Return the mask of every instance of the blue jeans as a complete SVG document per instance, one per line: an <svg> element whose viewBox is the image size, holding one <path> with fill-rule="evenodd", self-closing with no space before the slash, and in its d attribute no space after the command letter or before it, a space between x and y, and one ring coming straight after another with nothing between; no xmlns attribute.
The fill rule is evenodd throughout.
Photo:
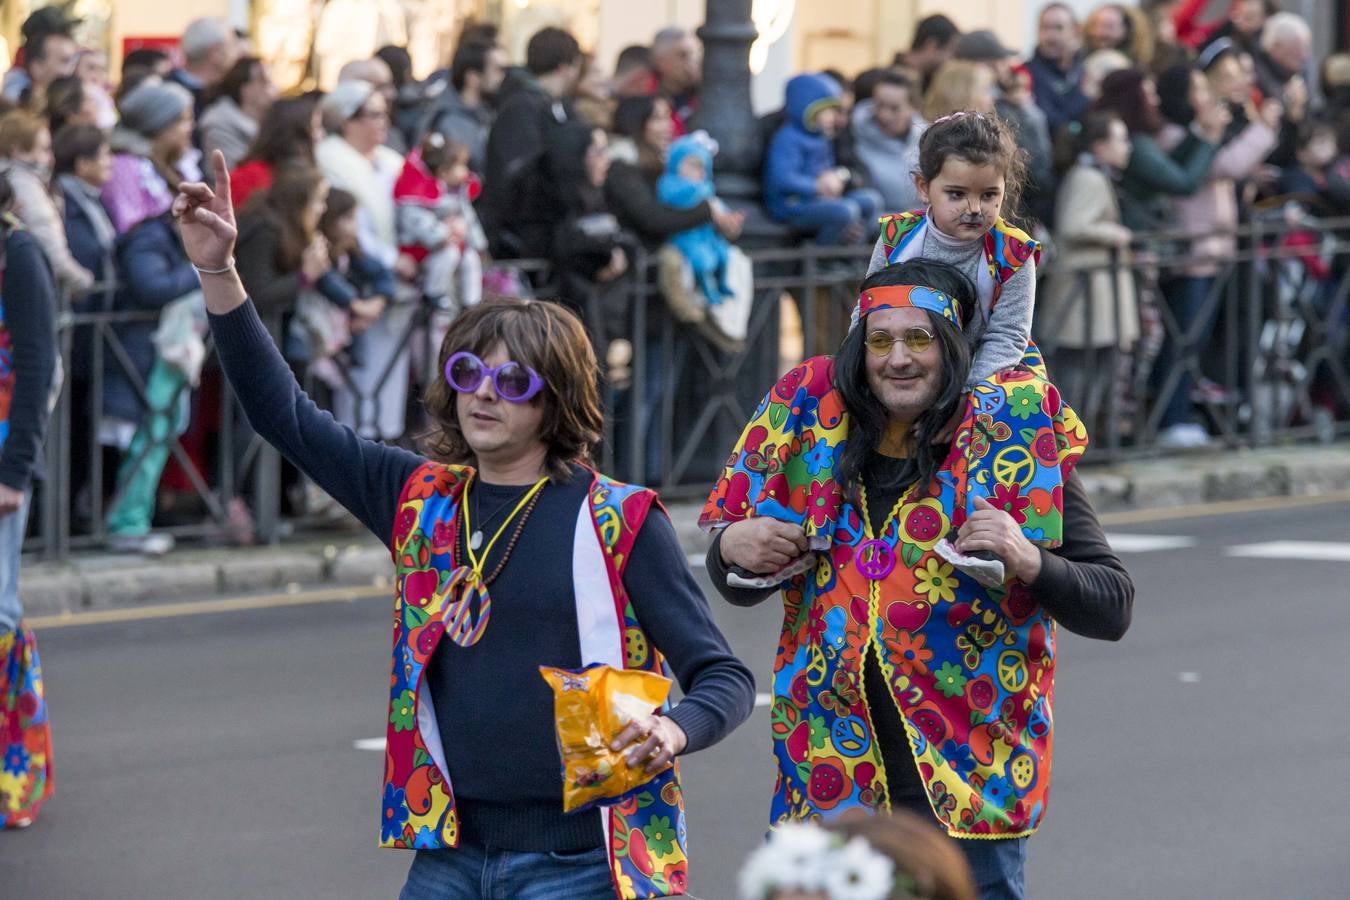
<svg viewBox="0 0 1350 900"><path fill-rule="evenodd" d="M852 191L837 199L808 201L789 206L784 221L794 228L814 233L814 242L821 245L837 245L843 242L843 236L850 226L861 223L870 236L876 227L877 215L883 201L874 189L865 188Z"/></svg>
<svg viewBox="0 0 1350 900"><path fill-rule="evenodd" d="M980 840L964 839L953 839L965 855L971 869L981 900L1025 900L1025 884L1026 838Z"/></svg>
<svg viewBox="0 0 1350 900"><path fill-rule="evenodd" d="M0 633L16 630L23 612L18 590L18 583L22 545L26 528L31 498L31 487L17 512L0 518Z"/></svg>
<svg viewBox="0 0 1350 900"><path fill-rule="evenodd" d="M607 852L603 847L577 853L542 853L493 850L463 842L459 848L417 852L398 900L558 900L614 900L615 894Z"/></svg>
<svg viewBox="0 0 1350 900"><path fill-rule="evenodd" d="M1159 429L1179 424L1190 424L1193 420L1193 406L1190 395L1194 377L1186 363L1195 359L1211 338L1219 306L1206 312L1205 303L1215 279L1211 277L1180 277L1163 282L1162 286L1165 299L1175 318L1180 340L1169 334L1154 366L1154 389L1158 390L1162 387L1172 367L1180 364L1182 368L1181 377L1173 394L1165 400L1165 411L1159 423ZM1198 327L1198 335L1194 341L1188 340L1189 334L1196 330L1203 316L1208 321Z"/></svg>

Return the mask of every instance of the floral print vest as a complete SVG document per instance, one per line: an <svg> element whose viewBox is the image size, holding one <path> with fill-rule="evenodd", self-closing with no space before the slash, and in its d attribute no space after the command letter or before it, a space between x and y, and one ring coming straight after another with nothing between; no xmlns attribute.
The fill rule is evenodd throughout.
<svg viewBox="0 0 1350 900"><path fill-rule="evenodd" d="M832 384L833 362L820 356L785 374L766 397L735 448L699 520L713 528L762 514L796 522L829 541L815 568L785 584L783 626L776 658L771 726L779 774L771 813L774 822L886 809L887 783L868 711L876 703L894 703L906 724L906 733L935 815L952 836L1007 837L1031 834L1043 816L1050 777L1055 625L1018 582L987 590L936 555L935 545L965 514L955 494L966 485L969 459L991 449L958 437L934 482L907 495L890 515L882 534L871 534L861 510L844 498L833 476L848 433L848 417ZM877 659L891 689L889 698L864 696L862 658L870 652ZM1069 469L1076 457L1068 447L1032 465L1032 471ZM890 572L875 566L879 554L893 562ZM1030 495L1048 505L1053 498L1037 489ZM1023 479L1023 470L999 469L1010 478Z"/></svg>
<svg viewBox="0 0 1350 900"><path fill-rule="evenodd" d="M396 570L392 666L381 838L383 848L428 849L456 847L459 839L453 790L424 673L453 612L455 596L450 588L459 523L459 501L472 469L430 462L418 468L404 486L395 521L392 549ZM574 540L574 582L583 665L596 663L663 673L664 661L638 623L621 578L636 537L657 496L646 488L619 484L597 473L589 493L590 516L580 517ZM687 881L686 827L677 767L658 775L640 792L619 805L598 810L607 839L616 898L627 900L684 894Z"/></svg>

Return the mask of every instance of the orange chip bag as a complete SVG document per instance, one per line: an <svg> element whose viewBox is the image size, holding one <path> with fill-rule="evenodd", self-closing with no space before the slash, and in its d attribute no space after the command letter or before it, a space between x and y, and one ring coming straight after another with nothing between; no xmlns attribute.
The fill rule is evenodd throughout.
<svg viewBox="0 0 1350 900"><path fill-rule="evenodd" d="M665 702L671 687L670 679L647 671L615 669L605 664L595 664L579 670L540 666L540 673L554 690L556 730L563 767L563 812L579 811L598 805L610 805L620 802L659 773L647 773L644 764L630 769L624 755L627 747L611 752L608 744L630 721L651 714Z"/></svg>

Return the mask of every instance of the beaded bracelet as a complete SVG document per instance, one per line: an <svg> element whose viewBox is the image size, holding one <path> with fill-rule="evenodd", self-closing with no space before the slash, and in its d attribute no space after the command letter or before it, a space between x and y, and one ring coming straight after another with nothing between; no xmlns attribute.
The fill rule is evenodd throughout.
<svg viewBox="0 0 1350 900"><path fill-rule="evenodd" d="M210 275L219 275L227 273L234 269L235 265L235 261L232 256L223 268L215 269L205 269L192 262L193 267L199 274Z"/></svg>

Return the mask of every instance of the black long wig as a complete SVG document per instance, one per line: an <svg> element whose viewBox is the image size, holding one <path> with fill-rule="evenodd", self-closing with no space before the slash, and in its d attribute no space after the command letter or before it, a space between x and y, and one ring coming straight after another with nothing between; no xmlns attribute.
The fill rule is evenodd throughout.
<svg viewBox="0 0 1350 900"><path fill-rule="evenodd" d="M903 463L891 483L871 486L881 491L893 491L913 484L927 484L935 477L950 448L937 440L962 401L973 353L963 332L938 313L926 311L942 359L941 390L932 407L915 421L913 451ZM889 414L869 386L866 370L867 322L865 318L847 334L835 358L834 386L840 393L850 418L849 432L836 475L845 495L856 502L867 461L877 451L889 425ZM864 279L860 290L899 285L925 285L947 294L957 301L961 322L968 322L976 306L975 286L967 276L953 266L930 260L917 259L884 267Z"/></svg>

